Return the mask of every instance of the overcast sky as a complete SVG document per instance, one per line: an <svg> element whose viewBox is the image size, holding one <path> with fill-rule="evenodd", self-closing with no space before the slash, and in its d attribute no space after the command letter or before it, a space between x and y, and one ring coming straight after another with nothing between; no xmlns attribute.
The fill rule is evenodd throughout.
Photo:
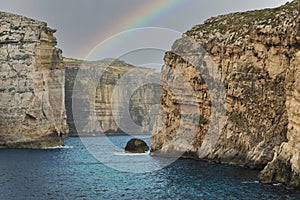
<svg viewBox="0 0 300 200"><path fill-rule="evenodd" d="M14 13L47 22L50 27L58 30L55 35L58 40L58 45L63 51L64 57L84 58L89 54L92 49L107 38L118 33L132 28L151 27L159 27L171 29L182 33L189 29L194 25L202 23L206 19L218 15L232 12L275 7L284 4L288 0L189 0L1 0L0 10L3 11Z"/></svg>

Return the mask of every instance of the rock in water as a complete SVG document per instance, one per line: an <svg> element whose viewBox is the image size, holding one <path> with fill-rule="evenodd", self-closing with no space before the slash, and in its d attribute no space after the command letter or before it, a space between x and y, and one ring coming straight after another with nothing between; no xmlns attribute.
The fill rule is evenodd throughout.
<svg viewBox="0 0 300 200"><path fill-rule="evenodd" d="M134 138L130 140L127 144L125 148L125 151L133 153L144 153L148 151L149 149L148 145L143 140Z"/></svg>
<svg viewBox="0 0 300 200"><path fill-rule="evenodd" d="M60 49L55 48L57 42L54 36L55 30L49 28L46 23L30 19L25 17L7 13L0 12L0 97L0 147L5 148L39 148L51 146L58 146L63 144L62 137L67 135L68 129L66 123L66 115L64 99L64 92L65 72Z"/></svg>
<svg viewBox="0 0 300 200"><path fill-rule="evenodd" d="M278 8L252 11L241 13L235 13L212 18L208 20L203 24L197 25L183 35L183 38L176 41L171 50L165 54L165 63L161 71L162 95L160 106L162 115L158 117L155 126L151 139L151 151L166 154L176 151L191 151L187 154L198 157L224 163L238 164L263 170L260 177L262 182L281 182L292 185L300 185L300 59L300 5L299 0L295 0ZM221 77L226 95L226 105L225 110L227 118L224 128L219 128L220 121L216 116L212 121L214 114L211 104L218 105L218 98L211 98L209 88L215 75L214 70L206 70L215 65ZM188 82L187 86L192 87L197 98L191 98L180 81L180 75ZM190 142L181 142L190 132L194 132ZM197 109L201 112L201 116L191 116ZM180 56L177 52L187 56L190 60ZM211 64L209 57L213 60L215 64ZM184 123L186 119L190 119L189 123ZM196 66L193 62L200 63Z"/></svg>

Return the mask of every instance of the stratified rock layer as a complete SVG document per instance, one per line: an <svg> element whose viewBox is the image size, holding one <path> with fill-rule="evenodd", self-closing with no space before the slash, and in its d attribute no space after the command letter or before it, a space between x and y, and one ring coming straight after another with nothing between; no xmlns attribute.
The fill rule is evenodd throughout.
<svg viewBox="0 0 300 200"><path fill-rule="evenodd" d="M0 146L12 148L36 148L61 145L63 144L62 137L66 135L68 131L66 123L66 118L64 98L64 87L65 75L62 61L61 50L55 48L56 43L56 39L53 35L55 30L48 28L46 23L11 14L0 12L0 78Z"/></svg>
<svg viewBox="0 0 300 200"><path fill-rule="evenodd" d="M151 152L159 154L167 154L184 150L184 156L207 159L219 162L237 164L255 168L264 169L260 177L263 182L273 182L278 181L293 185L300 185L300 95L299 73L300 59L299 1L297 0L275 9L269 9L232 14L211 18L201 25L197 25L185 33L182 38L175 42L171 52L167 52L165 56L165 63L162 69L161 79L163 86L161 105L161 113L165 113L165 117L158 117L151 141ZM226 114L227 118L221 130L217 127L224 118L219 119L211 117L213 109L211 105L216 105L217 99L210 96L215 92L208 89L215 76L211 70L212 66L216 67L221 77L226 95ZM185 85L176 82L180 74L193 90L195 94L194 98L182 91L186 91ZM200 113L191 123L182 123L187 117L187 113L193 113L197 108ZM186 135L194 131L193 139L187 144L180 140L182 132ZM214 63L210 63L207 57L211 57ZM213 133L208 136L209 129ZM215 137L215 141L208 139ZM189 105L190 109L185 108Z"/></svg>
<svg viewBox="0 0 300 200"><path fill-rule="evenodd" d="M66 66L66 104L68 119L68 124L70 128L70 135L75 136L79 135L83 136L87 135L108 134L121 134L125 133L132 134L149 134L152 129L154 121L152 117L154 110L154 105L159 103L160 97L160 85L150 84L155 81L159 82L159 74L153 70L144 68L138 68L121 61L113 59L108 59L92 62L64 58L64 62ZM150 80L147 82L144 80Z"/></svg>

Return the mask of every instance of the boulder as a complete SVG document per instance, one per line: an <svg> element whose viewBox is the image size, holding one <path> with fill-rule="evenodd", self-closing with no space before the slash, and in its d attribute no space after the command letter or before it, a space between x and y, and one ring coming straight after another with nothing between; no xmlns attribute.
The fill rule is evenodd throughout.
<svg viewBox="0 0 300 200"><path fill-rule="evenodd" d="M149 149L149 148L145 141L144 141L140 139L139 139L134 138L129 141L128 142L125 148L126 153L127 152L136 153L144 153L148 151Z"/></svg>

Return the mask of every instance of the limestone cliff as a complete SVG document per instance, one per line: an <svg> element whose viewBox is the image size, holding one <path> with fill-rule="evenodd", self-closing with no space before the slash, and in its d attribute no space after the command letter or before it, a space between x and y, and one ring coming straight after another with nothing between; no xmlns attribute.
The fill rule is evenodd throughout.
<svg viewBox="0 0 300 200"><path fill-rule="evenodd" d="M63 144L62 137L66 135L68 130L66 123L66 118L64 98L64 66L62 62L61 50L55 48L56 43L56 39L53 35L55 30L48 28L46 23L11 14L0 12L0 77L0 146L12 148L37 148L51 146L55 146Z"/></svg>
<svg viewBox="0 0 300 200"><path fill-rule="evenodd" d="M165 63L162 69L161 80L163 87L160 113L166 113L158 117L151 141L153 154L168 154L183 151L185 157L207 159L219 162L237 164L255 168L264 169L259 177L264 182L278 181L293 185L300 185L300 125L299 94L300 90L299 77L300 42L299 15L299 1L297 0L277 8L229 14L212 18L186 32L183 37L175 42L171 51L165 54ZM218 118L214 110L216 106L222 97L215 94L216 74L220 75L223 84L217 89L224 89L226 103L224 107L226 116ZM192 87L195 97L179 91L186 91L188 87ZM181 139L192 132L196 133L186 143ZM188 84L180 84L177 80L181 76ZM182 123L188 118L193 119L186 123ZM213 71L211 66L215 66L217 70ZM222 106L218 106L221 111ZM195 110L199 112L199 116Z"/></svg>
<svg viewBox="0 0 300 200"><path fill-rule="evenodd" d="M160 91L160 86L152 84L142 84L142 80L153 77L159 77L158 73L153 70L144 68L137 68L122 61L111 59L105 59L101 61L90 62L64 58L64 62L66 66L66 104L68 119L68 124L70 128L70 136L76 136L79 128L80 135L107 134L119 134L123 133L136 134L149 134L153 126L153 119L151 122L151 112L154 105L159 103ZM82 81L77 74L84 73L85 69L94 70L102 73L95 82L89 73ZM84 91L75 91L74 82L81 85ZM76 119L73 109L76 109L80 116ZM131 131L130 124L137 129ZM75 126L74 120L77 120L77 125L81 128ZM76 102L81 106L75 106ZM90 92L85 91L90 90ZM88 97L90 95L93 97Z"/></svg>

